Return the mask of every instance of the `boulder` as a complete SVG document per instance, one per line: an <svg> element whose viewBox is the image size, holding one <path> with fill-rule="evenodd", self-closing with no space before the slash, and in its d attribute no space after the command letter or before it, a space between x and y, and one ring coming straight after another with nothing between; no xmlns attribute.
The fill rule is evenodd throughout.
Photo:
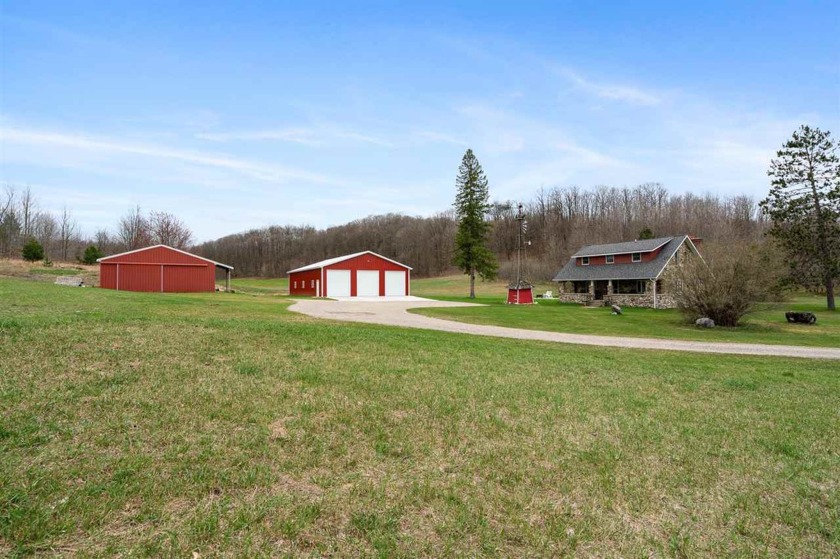
<svg viewBox="0 0 840 559"><path fill-rule="evenodd" d="M793 323L814 324L816 321L816 317L813 313L809 312L801 312L789 311L784 314L788 323Z"/></svg>
<svg viewBox="0 0 840 559"><path fill-rule="evenodd" d="M613 304L612 306L611 304L612 313L616 315L622 315L622 310L620 306Z"/></svg>
<svg viewBox="0 0 840 559"><path fill-rule="evenodd" d="M84 286L84 282L82 276L60 276L56 278L54 283L58 285L71 286L76 287L80 287Z"/></svg>
<svg viewBox="0 0 840 559"><path fill-rule="evenodd" d="M715 328L715 322L711 319L707 317L698 318L695 322L695 326L706 328Z"/></svg>

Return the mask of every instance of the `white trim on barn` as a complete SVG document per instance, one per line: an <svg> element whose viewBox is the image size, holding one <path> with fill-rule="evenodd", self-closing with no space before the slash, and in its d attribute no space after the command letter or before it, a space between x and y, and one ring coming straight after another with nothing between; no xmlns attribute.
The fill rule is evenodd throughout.
<svg viewBox="0 0 840 559"><path fill-rule="evenodd" d="M312 270L320 268L324 268L337 263L355 258L366 254L370 254L377 257L410 270L412 269L411 267L381 255L372 251L363 251L360 252L328 259L288 271L287 274L288 274Z"/></svg>
<svg viewBox="0 0 840 559"><path fill-rule="evenodd" d="M97 259L96 262L101 263L114 258L145 251L156 248L166 248L185 255L205 261L226 269L233 270L234 266L227 265L187 252L186 251L162 244L155 245L128 251L108 256Z"/></svg>

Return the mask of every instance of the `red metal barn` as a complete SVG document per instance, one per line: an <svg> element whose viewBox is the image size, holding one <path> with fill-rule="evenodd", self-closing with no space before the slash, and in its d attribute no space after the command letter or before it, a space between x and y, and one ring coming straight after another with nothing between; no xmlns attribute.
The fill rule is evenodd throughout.
<svg viewBox="0 0 840 559"><path fill-rule="evenodd" d="M398 297L410 295L410 267L370 251L365 251L322 261L289 271L289 290L291 295L325 297Z"/></svg>
<svg viewBox="0 0 840 559"><path fill-rule="evenodd" d="M97 259L100 264L100 286L104 288L129 291L154 292L215 292L216 269L220 268L226 271L226 284L229 288L230 274L234 267L223 264L164 245L158 245Z"/></svg>

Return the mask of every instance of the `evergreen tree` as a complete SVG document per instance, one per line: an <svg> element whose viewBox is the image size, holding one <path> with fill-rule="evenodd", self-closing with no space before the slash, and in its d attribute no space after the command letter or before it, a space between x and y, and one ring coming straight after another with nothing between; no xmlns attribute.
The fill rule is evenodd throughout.
<svg viewBox="0 0 840 559"><path fill-rule="evenodd" d="M25 243L21 252L23 259L30 262L38 261L44 259L44 250L42 245L34 238Z"/></svg>
<svg viewBox="0 0 840 559"><path fill-rule="evenodd" d="M805 286L822 285L826 291L828 310L835 310L834 283L840 275L840 160L837 146L831 138L829 132L803 125L783 147L772 162L768 175L772 178L769 196L761 202L762 211L773 220L769 234L777 239L787 252L793 279Z"/></svg>
<svg viewBox="0 0 840 559"><path fill-rule="evenodd" d="M82 263L90 265L95 264L98 259L104 256L104 254L97 246L93 245L89 245L85 250L82 259Z"/></svg>
<svg viewBox="0 0 840 559"><path fill-rule="evenodd" d="M498 266L495 256L486 246L486 239L491 226L484 218L490 208L488 182L480 164L470 148L463 157L456 181L457 193L454 205L457 222L455 264L470 277L470 298L475 298L475 278L477 273L484 280L495 279Z"/></svg>
<svg viewBox="0 0 840 559"><path fill-rule="evenodd" d="M650 228L646 227L640 231L638 239L640 240L654 239L654 234L651 230Z"/></svg>

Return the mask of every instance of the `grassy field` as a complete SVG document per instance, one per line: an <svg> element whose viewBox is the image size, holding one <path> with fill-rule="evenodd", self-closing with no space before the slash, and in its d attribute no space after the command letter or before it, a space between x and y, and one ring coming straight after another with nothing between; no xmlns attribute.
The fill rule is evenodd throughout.
<svg viewBox="0 0 840 559"><path fill-rule="evenodd" d="M411 284L412 295L423 297L432 297L438 299L463 299L469 295L469 279L467 275L460 274L434 278L412 279ZM507 296L507 280L498 280L485 282L476 279L476 295L484 300L505 301ZM556 291L556 285L548 283L537 283L534 288L535 295L544 293L547 289Z"/></svg>
<svg viewBox="0 0 840 559"><path fill-rule="evenodd" d="M825 299L814 296L800 295L785 303L762 305L758 311L745 317L741 326L734 328L699 329L689 322L676 310L659 310L639 308L624 308L621 316L612 315L609 308L589 308L574 304L562 304L556 301L543 300L532 306L511 306L504 303L504 284L498 283L479 289L475 302L487 305L483 307L463 307L415 309L410 312L458 321L539 330L617 336L665 338L721 342L762 343L794 345L840 347L840 313L825 311ZM468 283L462 278L451 277L440 280L420 280L413 282L414 293L439 299L469 301L463 294ZM786 310L812 311L819 319L815 325L788 324L783 316ZM535 288L535 293L544 292Z"/></svg>
<svg viewBox="0 0 840 559"><path fill-rule="evenodd" d="M840 370L832 362L593 349L314 320L288 312L286 298L240 294L145 294L62 287L40 282L0 278L0 555L261 556L439 556L450 555L555 556L836 556L840 551Z"/></svg>
<svg viewBox="0 0 840 559"><path fill-rule="evenodd" d="M233 278L231 282L231 288L239 293L266 295L289 295L288 282L288 278Z"/></svg>

